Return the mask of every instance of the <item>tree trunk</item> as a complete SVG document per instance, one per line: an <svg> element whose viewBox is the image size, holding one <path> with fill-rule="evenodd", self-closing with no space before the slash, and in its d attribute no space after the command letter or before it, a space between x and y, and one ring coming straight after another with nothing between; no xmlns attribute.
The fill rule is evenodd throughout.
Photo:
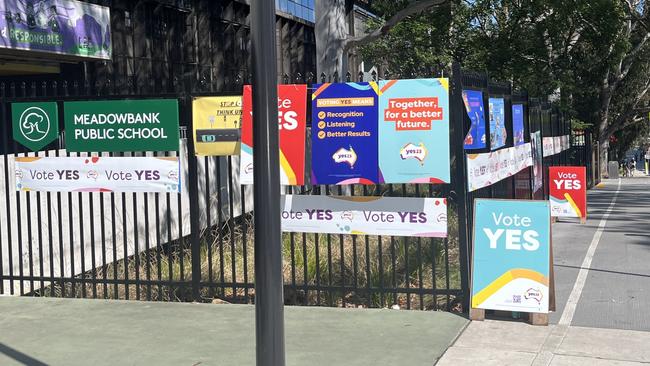
<svg viewBox="0 0 650 366"><path fill-rule="evenodd" d="M600 178L609 177L608 170L608 156L609 142L609 138L604 139L600 138L599 141L599 157L598 155L600 170L598 173Z"/></svg>
<svg viewBox="0 0 650 366"><path fill-rule="evenodd" d="M320 0L315 2L315 13L316 19L315 30L316 40L317 62L318 82L320 82L320 73L326 74L326 80L333 76L335 72L338 72L340 81L344 79L343 71L344 67L347 62L344 52L344 43L348 36L348 27L346 13L346 0Z"/></svg>

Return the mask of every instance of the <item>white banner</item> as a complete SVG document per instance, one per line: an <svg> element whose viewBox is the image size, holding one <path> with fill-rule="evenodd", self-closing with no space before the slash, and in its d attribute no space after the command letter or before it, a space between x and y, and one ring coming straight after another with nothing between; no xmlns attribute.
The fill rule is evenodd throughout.
<svg viewBox="0 0 650 366"><path fill-rule="evenodd" d="M16 189L26 191L77 192L180 192L180 164L177 157L21 157L16 159Z"/></svg>
<svg viewBox="0 0 650 366"><path fill-rule="evenodd" d="M543 157L546 157L551 156L555 154L554 142L554 138L552 137L543 137L542 142L543 140Z"/></svg>
<svg viewBox="0 0 650 366"><path fill-rule="evenodd" d="M335 234L440 237L447 237L447 205L445 199L433 198L360 197L287 195L282 197L282 230L286 232L325 233Z"/></svg>
<svg viewBox="0 0 650 366"><path fill-rule="evenodd" d="M467 163L468 187L469 191L474 191L481 188L489 186L501 180L516 174L520 171L528 167L532 166L532 152L530 143L517 146L488 153L476 154L467 154Z"/></svg>

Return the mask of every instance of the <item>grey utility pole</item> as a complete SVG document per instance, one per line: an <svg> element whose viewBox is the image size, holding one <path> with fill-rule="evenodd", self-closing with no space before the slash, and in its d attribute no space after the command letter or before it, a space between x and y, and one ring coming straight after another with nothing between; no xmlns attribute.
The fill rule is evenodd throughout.
<svg viewBox="0 0 650 366"><path fill-rule="evenodd" d="M280 204L279 149L277 92L277 73L275 11L275 0L256 0L251 2L251 25L253 76L253 112L254 183L255 245L255 295L256 317L256 366L285 366L283 290Z"/></svg>

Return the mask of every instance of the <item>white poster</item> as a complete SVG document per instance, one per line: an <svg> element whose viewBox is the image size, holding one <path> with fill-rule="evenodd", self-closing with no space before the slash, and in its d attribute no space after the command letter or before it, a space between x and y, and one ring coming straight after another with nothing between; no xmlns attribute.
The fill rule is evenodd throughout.
<svg viewBox="0 0 650 366"><path fill-rule="evenodd" d="M74 192L180 192L180 165L178 157L22 157L16 159L16 189L26 191Z"/></svg>
<svg viewBox="0 0 650 366"><path fill-rule="evenodd" d="M531 144L528 143L518 146L500 150L491 153L473 154L467 154L467 163L468 187L469 191L474 191L481 188L489 186L501 180L516 174L520 171L533 165Z"/></svg>
<svg viewBox="0 0 650 366"><path fill-rule="evenodd" d="M361 235L382 235L432 237L447 237L447 205L445 199L433 198L362 197L353 197L309 195L287 195L282 197L282 231L289 232L320 233Z"/></svg>

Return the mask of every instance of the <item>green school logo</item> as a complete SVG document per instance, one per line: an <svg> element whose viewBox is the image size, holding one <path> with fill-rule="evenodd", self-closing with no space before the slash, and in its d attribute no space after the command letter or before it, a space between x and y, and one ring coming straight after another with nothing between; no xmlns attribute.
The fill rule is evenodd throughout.
<svg viewBox="0 0 650 366"><path fill-rule="evenodd" d="M49 144L57 138L59 132L57 102L44 102L42 103L12 103L12 112L13 136L16 141L33 151L38 151Z"/></svg>

